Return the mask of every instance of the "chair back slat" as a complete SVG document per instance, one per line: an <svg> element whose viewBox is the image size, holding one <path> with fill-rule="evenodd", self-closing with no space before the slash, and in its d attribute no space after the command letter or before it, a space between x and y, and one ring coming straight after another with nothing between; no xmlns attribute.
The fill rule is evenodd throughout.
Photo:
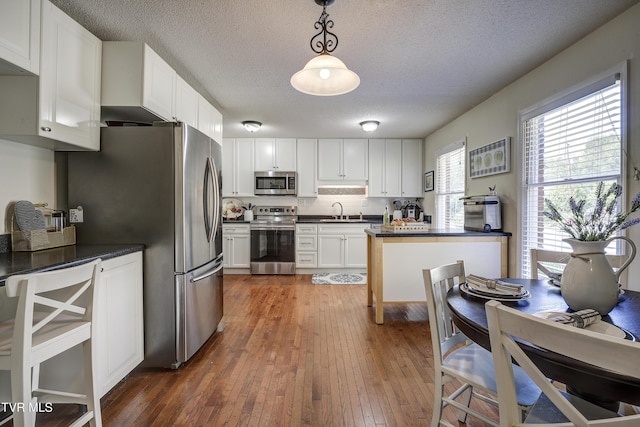
<svg viewBox="0 0 640 427"><path fill-rule="evenodd" d="M556 264L558 269L563 268L568 263L571 258L571 252L553 251L533 248L530 250L531 272L531 279L539 279L539 270L548 278L551 271L546 264ZM616 270L620 268L625 263L628 258L628 255L617 255L607 254L606 258L611 267Z"/></svg>
<svg viewBox="0 0 640 427"><path fill-rule="evenodd" d="M437 363L441 363L443 356L459 344L467 340L467 337L459 331L453 322L451 312L446 302L446 295L449 289L465 280L465 275L464 264L461 260L457 262L431 269L427 269L423 270L423 274L427 299L427 305L430 323L431 337L433 346L434 358L438 358Z"/></svg>
<svg viewBox="0 0 640 427"><path fill-rule="evenodd" d="M640 357L640 343L562 324L523 313L494 301L488 301L486 307L491 345L493 351L502 426L518 425L517 410L512 397L515 392L511 362L512 357L520 366L536 383L553 404L576 426L615 426L640 425L640 414L631 420L624 418L615 418L597 421L588 420L549 382L545 376L518 344L518 341L525 341L552 352L557 353L618 374L640 379L640 366L637 362Z"/></svg>

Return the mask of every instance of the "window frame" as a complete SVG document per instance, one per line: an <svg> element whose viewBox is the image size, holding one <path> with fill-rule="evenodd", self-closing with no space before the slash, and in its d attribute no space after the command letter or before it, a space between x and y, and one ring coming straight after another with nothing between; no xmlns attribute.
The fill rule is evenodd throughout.
<svg viewBox="0 0 640 427"><path fill-rule="evenodd" d="M628 61L625 61L609 69L539 102L530 107L521 110L518 115L518 135L520 164L521 168L519 189L518 220L519 239L516 260L518 277L522 277L525 264L529 259L528 251L525 245L525 222L528 190L526 162L527 156L524 131L526 121L594 93L607 87L606 81L612 82L613 78L620 82L620 174L615 176L625 190L627 186L628 118ZM627 204L625 192L620 199L620 209L625 211ZM623 245L616 245L616 253L621 253L624 247ZM597 176L604 179L608 176ZM574 183L580 183L577 179ZM589 178L582 181L589 181Z"/></svg>
<svg viewBox="0 0 640 427"><path fill-rule="evenodd" d="M452 195L453 194L458 194L458 192L447 192L441 193L438 188L440 181L440 172L438 168L439 160L440 157L454 151L462 149L462 160L464 171L463 177L462 194L463 196L466 190L467 178L467 150L466 138L457 141L439 149L435 153L435 182L434 189L435 217L435 223L436 227L441 228L451 227L450 225L441 223L440 218L441 217L440 212L441 207L439 201L440 196Z"/></svg>

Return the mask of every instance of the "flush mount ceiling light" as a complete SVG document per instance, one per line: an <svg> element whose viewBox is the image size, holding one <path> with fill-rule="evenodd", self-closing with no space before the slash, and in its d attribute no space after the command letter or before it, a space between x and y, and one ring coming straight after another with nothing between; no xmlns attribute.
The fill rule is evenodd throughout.
<svg viewBox="0 0 640 427"><path fill-rule="evenodd" d="M256 132L257 131L261 128L262 124L261 122L255 121L243 121L242 124L246 130L252 133Z"/></svg>
<svg viewBox="0 0 640 427"><path fill-rule="evenodd" d="M338 39L336 35L328 30L334 27L334 21L327 19L326 7L334 3L334 0L314 0L317 5L323 6L323 12L314 27L320 31L311 38L310 45L312 50L319 55L309 61L304 68L293 75L290 81L292 86L300 92L312 95L323 96L341 95L352 91L360 85L360 77L348 68L341 60L331 54L338 45Z"/></svg>
<svg viewBox="0 0 640 427"><path fill-rule="evenodd" d="M380 123L379 121L370 120L368 121L364 121L359 123L363 130L367 132L372 132L376 130Z"/></svg>

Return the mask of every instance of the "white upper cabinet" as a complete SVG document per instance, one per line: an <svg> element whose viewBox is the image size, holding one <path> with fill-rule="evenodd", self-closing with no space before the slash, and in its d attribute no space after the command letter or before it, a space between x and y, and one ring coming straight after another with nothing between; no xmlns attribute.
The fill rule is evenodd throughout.
<svg viewBox="0 0 640 427"><path fill-rule="evenodd" d="M223 197L250 197L254 196L254 171L253 167L254 147L254 139L223 139L222 155Z"/></svg>
<svg viewBox="0 0 640 427"><path fill-rule="evenodd" d="M104 42L103 47L102 111L104 120L130 120L137 121L174 120L175 114L175 99L177 74L160 56L147 45L141 42Z"/></svg>
<svg viewBox="0 0 640 427"><path fill-rule="evenodd" d="M221 113L202 96L198 93L198 129L214 140L222 146L223 140L222 125L223 117Z"/></svg>
<svg viewBox="0 0 640 427"><path fill-rule="evenodd" d="M369 170L368 191L369 197L397 197L401 196L402 157L402 143L400 139L369 139Z"/></svg>
<svg viewBox="0 0 640 427"><path fill-rule="evenodd" d="M20 74L25 70L36 75L39 74L40 34L40 22L41 0L2 0L0 18L0 74Z"/></svg>
<svg viewBox="0 0 640 427"><path fill-rule="evenodd" d="M420 198L424 196L423 181L423 173L422 166L423 162L422 155L422 140L418 139L402 139L402 197Z"/></svg>
<svg viewBox="0 0 640 427"><path fill-rule="evenodd" d="M317 167L317 139L297 139L297 197L318 197Z"/></svg>
<svg viewBox="0 0 640 427"><path fill-rule="evenodd" d="M194 89L183 79L179 76L176 76L176 84L175 119L185 123L195 128L199 128L199 117L198 112L200 100L200 94ZM200 129L203 133L208 134L202 129Z"/></svg>
<svg viewBox="0 0 640 427"><path fill-rule="evenodd" d="M280 138L276 139L270 138L257 138L255 141L255 163L254 165L255 171L296 171L296 139L292 138Z"/></svg>
<svg viewBox="0 0 640 427"><path fill-rule="evenodd" d="M32 76L0 76L0 110L6 112L0 116L0 136L5 139L57 150L99 150L100 120L101 41L49 2L42 1L40 77Z"/></svg>
<svg viewBox="0 0 640 427"><path fill-rule="evenodd" d="M368 172L368 139L318 139L318 180L323 181L356 181L361 182L367 180Z"/></svg>

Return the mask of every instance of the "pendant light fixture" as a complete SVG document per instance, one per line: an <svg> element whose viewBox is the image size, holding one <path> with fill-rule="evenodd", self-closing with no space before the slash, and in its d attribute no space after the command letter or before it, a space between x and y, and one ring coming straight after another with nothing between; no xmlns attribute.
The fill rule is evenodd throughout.
<svg viewBox="0 0 640 427"><path fill-rule="evenodd" d="M360 78L356 73L348 69L342 61L331 54L338 45L338 39L336 35L328 30L334 26L333 20L328 20L328 15L326 11L327 6L333 4L335 0L314 0L317 5L323 6L323 12L314 27L320 31L311 38L310 45L312 50L319 55L307 62L304 68L293 75L290 81L292 85L296 90L310 95L323 96L341 95L352 91L360 85Z"/></svg>

